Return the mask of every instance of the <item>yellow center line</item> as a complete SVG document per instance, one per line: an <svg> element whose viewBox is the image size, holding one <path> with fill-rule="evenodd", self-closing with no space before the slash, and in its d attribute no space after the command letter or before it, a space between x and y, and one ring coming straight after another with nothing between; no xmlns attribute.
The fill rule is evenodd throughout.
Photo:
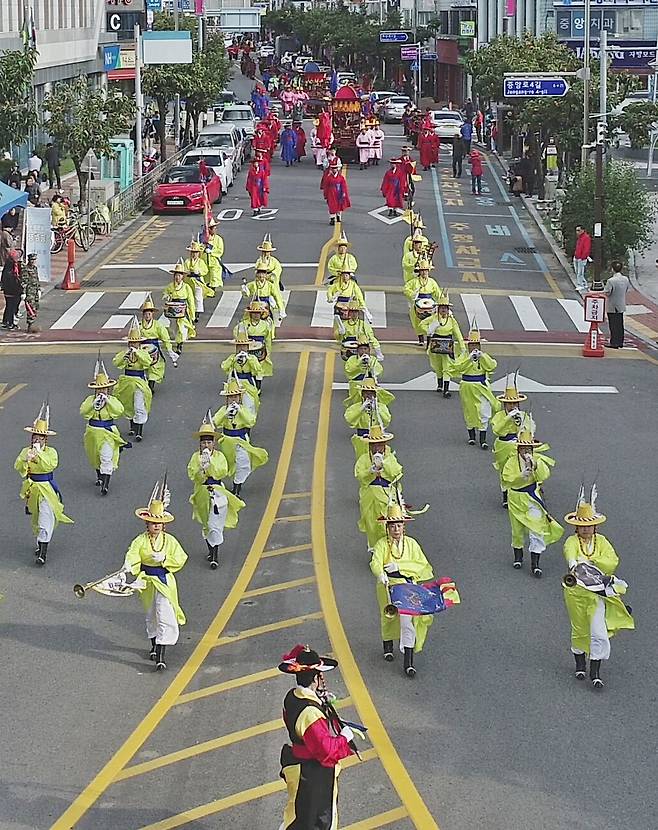
<svg viewBox="0 0 658 830"><path fill-rule="evenodd" d="M310 551L312 547L310 543L307 543L268 550L263 553L262 558L267 558L286 554L306 551Z"/></svg>
<svg viewBox="0 0 658 830"><path fill-rule="evenodd" d="M252 637L304 624L309 621L322 619L323 615L322 612L315 612L308 614L283 620L273 623L256 627L250 629L246 629L235 635L227 635L219 638L213 645L215 647L225 645Z"/></svg>
<svg viewBox="0 0 658 830"><path fill-rule="evenodd" d="M282 495L282 500L297 499L306 498L311 496L311 491L303 491L305 492L290 493Z"/></svg>
<svg viewBox="0 0 658 830"><path fill-rule="evenodd" d="M245 790L197 807L155 823L140 828L140 830L174 830L187 824L207 817L229 809L285 790L286 784L280 779L269 783ZM362 761L367 762L377 757L377 753L373 748L361 753ZM342 768L348 768L360 763L355 755L341 762Z"/></svg>
<svg viewBox="0 0 658 830"><path fill-rule="evenodd" d="M311 514L301 514L299 515L294 515L277 517L275 520L275 523L285 523L305 521L311 518Z"/></svg>
<svg viewBox="0 0 658 830"><path fill-rule="evenodd" d="M351 824L343 829L346 830L373 830L390 824L395 821L407 818L408 816L406 809L402 806L385 812L367 819Z"/></svg>
<svg viewBox="0 0 658 830"><path fill-rule="evenodd" d="M237 608L244 592L251 581L270 534L287 478L300 416L303 393L308 372L309 354L303 352L300 356L279 458L268 501L259 527L243 566L224 603L190 656L163 694L151 707L148 713L124 743L52 826L50 830L70 830L98 800L151 735L188 685L210 652L218 643L218 639Z"/></svg>
<svg viewBox="0 0 658 830"><path fill-rule="evenodd" d="M243 676L238 677L224 682L205 687L195 691L183 694L176 700L176 705L182 705L217 694L235 689L280 676L279 669L275 667Z"/></svg>
<svg viewBox="0 0 658 830"><path fill-rule="evenodd" d="M315 582L315 576L307 577L262 587L245 591L242 598L247 598L261 596L271 593L283 591L311 584Z"/></svg>
<svg viewBox="0 0 658 830"><path fill-rule="evenodd" d="M324 377L314 461L312 492L312 539L319 594L333 650L340 665L342 675L362 721L367 724L369 737L414 826L419 830L438 830L438 826L428 809L400 758L386 730L369 693L350 647L337 606L330 572L326 536L325 519L326 479L330 412L335 360L335 354L331 353L325 359Z"/></svg>

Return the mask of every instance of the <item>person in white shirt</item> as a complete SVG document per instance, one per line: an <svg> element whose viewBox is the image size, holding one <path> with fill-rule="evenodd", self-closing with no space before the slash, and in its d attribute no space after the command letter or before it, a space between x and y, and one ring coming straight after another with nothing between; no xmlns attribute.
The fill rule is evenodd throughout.
<svg viewBox="0 0 658 830"><path fill-rule="evenodd" d="M31 155L28 160L28 172L40 174L43 162L41 158L37 154L36 150L34 148Z"/></svg>

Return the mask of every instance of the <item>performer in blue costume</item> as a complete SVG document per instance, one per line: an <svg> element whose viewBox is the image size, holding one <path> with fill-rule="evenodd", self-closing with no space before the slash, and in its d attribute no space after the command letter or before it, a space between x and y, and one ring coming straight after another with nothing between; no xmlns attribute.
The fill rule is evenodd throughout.
<svg viewBox="0 0 658 830"><path fill-rule="evenodd" d="M297 136L290 124L286 124L285 128L281 134L280 138L281 148L281 157L287 167L292 165L297 159Z"/></svg>

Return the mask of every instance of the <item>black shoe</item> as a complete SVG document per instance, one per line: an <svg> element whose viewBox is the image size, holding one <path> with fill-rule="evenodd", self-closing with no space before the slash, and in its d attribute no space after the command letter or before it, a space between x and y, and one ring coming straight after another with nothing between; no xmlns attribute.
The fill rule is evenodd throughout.
<svg viewBox="0 0 658 830"><path fill-rule="evenodd" d="M425 343L425 338L423 334L419 334L418 337L418 345L424 347Z"/></svg>
<svg viewBox="0 0 658 830"><path fill-rule="evenodd" d="M598 689L603 688L604 684L599 675L601 660L596 660L590 659L590 679L594 688Z"/></svg>
<svg viewBox="0 0 658 830"><path fill-rule="evenodd" d="M150 389L152 393L155 391L155 386L156 384L154 380L149 380L148 383Z"/></svg>
<svg viewBox="0 0 658 830"><path fill-rule="evenodd" d="M100 487L102 483L102 477L99 470L97 468L96 473L97 478L96 479L95 486Z"/></svg>
<svg viewBox="0 0 658 830"><path fill-rule="evenodd" d="M206 558L208 562L210 562L212 558L213 546L211 546L209 542L206 539L206 543L208 551Z"/></svg>
<svg viewBox="0 0 658 830"><path fill-rule="evenodd" d="M166 663L164 658L165 654L165 645L156 645L156 650L155 659L156 665L155 667L156 671L161 671L166 669Z"/></svg>
<svg viewBox="0 0 658 830"><path fill-rule="evenodd" d="M443 381L443 397L446 398L451 398L451 393L449 389L450 382L448 381Z"/></svg>
<svg viewBox="0 0 658 830"><path fill-rule="evenodd" d="M542 578L542 570L539 565L540 554L536 553L531 553L531 570L534 577L538 578Z"/></svg>
<svg viewBox="0 0 658 830"><path fill-rule="evenodd" d="M157 652L156 639L157 638L154 637L150 638L151 648L149 654L149 658L152 662L156 660Z"/></svg>
<svg viewBox="0 0 658 830"><path fill-rule="evenodd" d="M383 652L384 660L391 663L394 659L393 645L393 641L383 641Z"/></svg>
<svg viewBox="0 0 658 830"><path fill-rule="evenodd" d="M240 496L240 495L242 484L238 484L235 482L233 482L232 491L231 489L232 494L237 495L235 496Z"/></svg>
<svg viewBox="0 0 658 830"><path fill-rule="evenodd" d="M514 556L514 560L513 567L516 569L521 569L523 562L523 557L524 553L523 548L513 548Z"/></svg>
<svg viewBox="0 0 658 830"><path fill-rule="evenodd" d="M475 430L474 428L472 429L468 429L468 433L469 437L468 442L469 445L475 445Z"/></svg>
<svg viewBox="0 0 658 830"><path fill-rule="evenodd" d="M46 561L47 555L48 542L38 542L39 551L36 558L37 564L41 565L45 565Z"/></svg>
<svg viewBox="0 0 658 830"><path fill-rule="evenodd" d="M416 670L413 665L413 648L404 647L404 671L407 677L412 678L416 677Z"/></svg>
<svg viewBox="0 0 658 830"><path fill-rule="evenodd" d="M576 665L575 677L579 680L583 680L586 675L586 658L584 653L582 654L574 654L575 661Z"/></svg>
<svg viewBox="0 0 658 830"><path fill-rule="evenodd" d="M336 217L336 221L337 223L341 223L342 222L342 218L340 214L339 213Z"/></svg>
<svg viewBox="0 0 658 830"><path fill-rule="evenodd" d="M136 441L140 443L143 439L143 424L135 424L136 434Z"/></svg>
<svg viewBox="0 0 658 830"><path fill-rule="evenodd" d="M219 564L218 560L219 544L213 547L211 552L210 567L213 570L217 569Z"/></svg>
<svg viewBox="0 0 658 830"><path fill-rule="evenodd" d="M182 355L183 351L183 343L176 343L174 346L174 350L178 355Z"/></svg>
<svg viewBox="0 0 658 830"><path fill-rule="evenodd" d="M127 435L132 436L136 435L136 428L135 424L133 420L130 420L130 428Z"/></svg>
<svg viewBox="0 0 658 830"><path fill-rule="evenodd" d="M503 491L502 492L502 507L506 509L508 508L508 494L506 490L505 490Z"/></svg>
<svg viewBox="0 0 658 830"><path fill-rule="evenodd" d="M101 487L101 496L106 496L109 490L109 486L111 475L109 474L104 474L100 477L102 478Z"/></svg>
<svg viewBox="0 0 658 830"><path fill-rule="evenodd" d="M194 318L194 324L196 324L199 322L200 316L199 314L196 314Z"/></svg>
<svg viewBox="0 0 658 830"><path fill-rule="evenodd" d="M488 444L486 439L487 437L487 430L479 430L479 440L480 448L484 450L488 449Z"/></svg>
<svg viewBox="0 0 658 830"><path fill-rule="evenodd" d="M336 225L335 224L335 219L333 216L330 220L329 224L332 226Z"/></svg>

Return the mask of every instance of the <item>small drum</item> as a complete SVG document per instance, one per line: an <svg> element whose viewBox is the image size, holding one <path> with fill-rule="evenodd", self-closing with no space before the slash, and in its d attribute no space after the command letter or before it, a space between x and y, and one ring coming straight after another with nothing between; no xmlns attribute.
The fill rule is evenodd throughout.
<svg viewBox="0 0 658 830"><path fill-rule="evenodd" d="M272 308L271 304L270 297L260 297L256 295L253 299L254 302L258 302L263 305L263 309L261 315L262 320L272 319Z"/></svg>
<svg viewBox="0 0 658 830"><path fill-rule="evenodd" d="M260 343L260 341L256 341L260 344L260 348L252 352L250 349L250 354L252 354L261 362L265 360L267 356L267 350L264 342Z"/></svg>
<svg viewBox="0 0 658 830"><path fill-rule="evenodd" d="M347 361L351 357L356 355L358 346L357 341L348 339L341 342L340 354L343 361Z"/></svg>
<svg viewBox="0 0 658 830"><path fill-rule="evenodd" d="M348 306L343 303L336 303L334 306L334 316L336 316L340 319L344 321L348 319Z"/></svg>
<svg viewBox="0 0 658 830"><path fill-rule="evenodd" d="M423 319L432 315L435 305L433 299L426 297L420 297L415 300L414 306L416 315L419 319Z"/></svg>
<svg viewBox="0 0 658 830"><path fill-rule="evenodd" d="M164 316L170 319L181 319L185 317L187 312L187 304L186 300L167 300L164 305Z"/></svg>
<svg viewBox="0 0 658 830"><path fill-rule="evenodd" d="M429 350L432 354L446 355L454 358L454 342L452 336L431 336Z"/></svg>
<svg viewBox="0 0 658 830"><path fill-rule="evenodd" d="M144 349L150 353L151 359L151 365L155 365L159 360L160 354L158 346L152 343L144 345Z"/></svg>

